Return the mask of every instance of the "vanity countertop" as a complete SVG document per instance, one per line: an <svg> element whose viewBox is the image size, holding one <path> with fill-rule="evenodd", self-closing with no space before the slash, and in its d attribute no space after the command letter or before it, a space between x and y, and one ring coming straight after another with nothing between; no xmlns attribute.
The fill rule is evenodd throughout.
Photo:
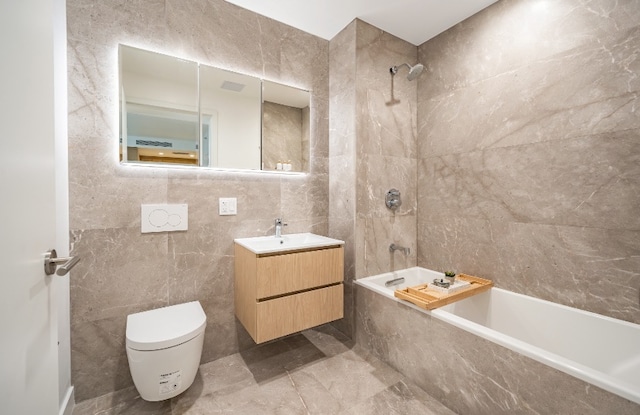
<svg viewBox="0 0 640 415"><path fill-rule="evenodd" d="M272 235L255 237L234 239L234 242L256 254L265 254L292 251L303 250L333 246L344 245L344 241L310 233L299 233L297 234L285 234L278 238Z"/></svg>

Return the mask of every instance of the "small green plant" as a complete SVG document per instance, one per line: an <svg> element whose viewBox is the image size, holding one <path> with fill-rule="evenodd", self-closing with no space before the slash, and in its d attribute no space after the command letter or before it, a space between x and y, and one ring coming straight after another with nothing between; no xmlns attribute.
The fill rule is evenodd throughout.
<svg viewBox="0 0 640 415"><path fill-rule="evenodd" d="M455 272L451 271L447 271L444 273L446 277L455 277Z"/></svg>

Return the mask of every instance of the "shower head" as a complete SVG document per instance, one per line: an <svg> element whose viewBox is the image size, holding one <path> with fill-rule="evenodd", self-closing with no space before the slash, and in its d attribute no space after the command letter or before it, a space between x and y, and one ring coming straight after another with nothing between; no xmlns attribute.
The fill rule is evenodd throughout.
<svg viewBox="0 0 640 415"><path fill-rule="evenodd" d="M409 72L407 76L407 80L411 81L415 79L421 74L424 69L424 67L422 64L418 63L416 65L412 66L407 63L403 63L403 64L398 66L394 66L390 68L390 73L393 75L397 74L398 70L398 68L405 65L409 68Z"/></svg>
<svg viewBox="0 0 640 415"><path fill-rule="evenodd" d="M425 67L421 64L419 63L412 67L411 66L409 73L407 77L408 80L411 81L415 79L423 72L424 68Z"/></svg>

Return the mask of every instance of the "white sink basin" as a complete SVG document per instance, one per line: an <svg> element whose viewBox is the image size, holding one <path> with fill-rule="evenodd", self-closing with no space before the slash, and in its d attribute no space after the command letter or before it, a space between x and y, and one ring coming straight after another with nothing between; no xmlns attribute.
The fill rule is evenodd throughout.
<svg viewBox="0 0 640 415"><path fill-rule="evenodd" d="M234 242L257 254L262 254L297 250L326 247L328 246L343 245L344 241L330 238L310 233L301 233L297 234L286 234L279 238L272 236L266 236L246 238L239 238L234 240Z"/></svg>

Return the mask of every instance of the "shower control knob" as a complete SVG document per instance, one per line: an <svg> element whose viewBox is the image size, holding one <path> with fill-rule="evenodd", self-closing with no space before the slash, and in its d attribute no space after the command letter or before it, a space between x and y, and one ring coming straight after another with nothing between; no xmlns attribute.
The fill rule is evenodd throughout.
<svg viewBox="0 0 640 415"><path fill-rule="evenodd" d="M386 194L385 201L386 207L394 211L401 206L402 203L400 191L396 189L390 189Z"/></svg>

